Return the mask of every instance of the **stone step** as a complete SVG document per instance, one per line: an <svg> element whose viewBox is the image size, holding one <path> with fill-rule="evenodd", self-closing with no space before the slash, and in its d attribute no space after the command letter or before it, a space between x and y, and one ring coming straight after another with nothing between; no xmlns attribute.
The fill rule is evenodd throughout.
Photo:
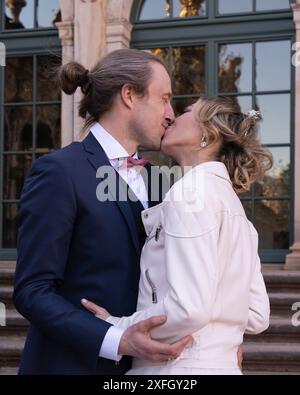
<svg viewBox="0 0 300 395"><path fill-rule="evenodd" d="M1 368L0 366L0 376L8 376L17 375L18 373L18 367L5 367Z"/></svg>
<svg viewBox="0 0 300 395"><path fill-rule="evenodd" d="M278 343L271 342L273 343L244 343L243 347L244 359L243 366L245 371L276 372L299 372L300 375L300 344Z"/></svg>
<svg viewBox="0 0 300 395"><path fill-rule="evenodd" d="M280 269L281 270L275 269L271 269L265 268L272 265L266 265L263 269L263 273L266 284L270 288L274 287L274 289L281 288L283 285L287 288L296 288L298 291L300 287L300 271L291 271ZM16 266L16 261L0 261L0 272L9 280L13 279ZM0 276L0 281L5 277Z"/></svg>
<svg viewBox="0 0 300 395"><path fill-rule="evenodd" d="M12 285L13 283L14 276L15 270L15 266L16 268L15 262L5 261L0 261L0 285L8 284Z"/></svg>
<svg viewBox="0 0 300 395"><path fill-rule="evenodd" d="M29 322L14 309L12 308L11 308L6 311L6 326L2 327L1 328L1 334L4 335L10 335L14 334L19 335L26 335L29 326Z"/></svg>
<svg viewBox="0 0 300 395"><path fill-rule="evenodd" d="M292 306L296 303L300 303L300 292L284 292L286 293L278 292L269 292L269 295L272 315L282 315L291 317L294 315L295 311L292 310ZM10 285L0 285L0 302L5 303L7 308L13 305L12 301L13 287Z"/></svg>
<svg viewBox="0 0 300 395"><path fill-rule="evenodd" d="M292 309L295 303L299 303L300 301L300 291L298 292L270 292L268 293L270 301L271 307L271 314L274 316L282 315L291 317L296 313Z"/></svg>
<svg viewBox="0 0 300 395"><path fill-rule="evenodd" d="M300 326L296 326L292 325L292 320L288 317L281 317L271 316L269 328L261 334L255 335L247 335L244 337L244 341L253 343L254 342L262 342L271 343L269 342L278 343L295 343L300 344Z"/></svg>
<svg viewBox="0 0 300 395"><path fill-rule="evenodd" d="M277 291L286 292L300 292L300 271L274 270L265 270L263 272L264 278L268 292L279 292Z"/></svg>
<svg viewBox="0 0 300 395"><path fill-rule="evenodd" d="M0 368L15 368L19 366L20 360L21 355L23 351L25 340L24 336L5 336L0 335Z"/></svg>
<svg viewBox="0 0 300 395"><path fill-rule="evenodd" d="M292 326L291 319L295 311L292 310L292 305L296 302L300 302L300 273L274 269L268 270L264 270L264 276L269 294L271 305L271 318L270 327L262 334L254 336L246 336L244 344L244 373L249 375L300 374L300 327ZM0 375L11 374L16 374L24 344L28 323L15 309L12 304L13 280L15 268L15 262L6 262L0 261L0 302L4 302L7 308L6 315L6 327L0 327Z"/></svg>
<svg viewBox="0 0 300 395"><path fill-rule="evenodd" d="M7 309L13 305L12 299L13 291L13 286L8 284L3 284L5 285L0 285L0 302L4 303L5 304Z"/></svg>

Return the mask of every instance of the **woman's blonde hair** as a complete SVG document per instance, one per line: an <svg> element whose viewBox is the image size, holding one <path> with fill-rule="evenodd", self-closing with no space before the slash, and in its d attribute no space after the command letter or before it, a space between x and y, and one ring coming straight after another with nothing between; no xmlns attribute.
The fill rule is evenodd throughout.
<svg viewBox="0 0 300 395"><path fill-rule="evenodd" d="M196 120L203 125L207 133L208 145L221 141L221 147L217 155L217 159L224 163L228 171L234 188L237 193L241 193L249 190L252 184L257 181L262 180L265 174L273 165L272 155L267 149L263 147L258 137L258 118L257 114L243 114L236 100L225 97L201 97L194 106Z"/></svg>

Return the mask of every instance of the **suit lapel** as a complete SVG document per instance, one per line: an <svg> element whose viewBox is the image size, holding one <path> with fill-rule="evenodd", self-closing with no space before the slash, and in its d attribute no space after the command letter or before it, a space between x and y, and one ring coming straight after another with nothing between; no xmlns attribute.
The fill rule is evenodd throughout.
<svg viewBox="0 0 300 395"><path fill-rule="evenodd" d="M108 185L109 192L114 202L118 207L124 219L128 226L131 237L136 251L139 256L139 244L137 231L135 222L131 208L129 203L127 199L124 201L119 200L118 196L127 196L127 189L127 185L116 171L116 185ZM85 150L87 154L87 159L91 165L97 173L98 168L102 166L108 166L112 167L104 151L92 133L89 134L82 143ZM114 195L113 190L116 190L116 199ZM104 180L99 179L99 183Z"/></svg>

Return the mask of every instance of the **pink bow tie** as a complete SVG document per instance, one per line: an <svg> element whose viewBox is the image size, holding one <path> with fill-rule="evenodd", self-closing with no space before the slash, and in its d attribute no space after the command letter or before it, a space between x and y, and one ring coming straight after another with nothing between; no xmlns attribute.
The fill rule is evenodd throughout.
<svg viewBox="0 0 300 395"><path fill-rule="evenodd" d="M131 168L135 166L139 166L143 167L150 163L148 160L144 159L137 159L130 156L131 157L126 158L124 162L125 162L124 164L128 167L126 168Z"/></svg>

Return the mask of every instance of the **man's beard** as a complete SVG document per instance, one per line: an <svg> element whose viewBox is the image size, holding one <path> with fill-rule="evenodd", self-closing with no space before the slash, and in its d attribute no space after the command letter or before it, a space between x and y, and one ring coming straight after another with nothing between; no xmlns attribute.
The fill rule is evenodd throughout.
<svg viewBox="0 0 300 395"><path fill-rule="evenodd" d="M160 152L161 150L162 140L159 140L161 141L157 144L156 144L153 142L146 142L142 143L138 146L138 150L139 149L150 151L155 151Z"/></svg>
<svg viewBox="0 0 300 395"><path fill-rule="evenodd" d="M143 149L149 151L160 151L161 148L162 138L157 137L157 141L155 142L149 139L147 132L140 123L138 123L133 121L131 125L130 126L130 133L133 139L134 139L139 142L138 143L138 147L139 149Z"/></svg>

